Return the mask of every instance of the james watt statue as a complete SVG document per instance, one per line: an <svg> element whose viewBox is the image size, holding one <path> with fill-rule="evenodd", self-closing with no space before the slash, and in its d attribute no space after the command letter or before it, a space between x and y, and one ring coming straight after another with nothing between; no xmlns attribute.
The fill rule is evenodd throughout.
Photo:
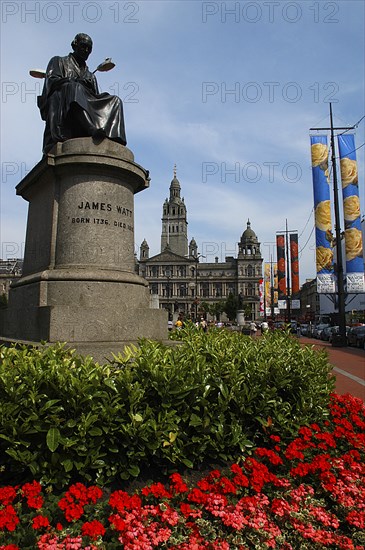
<svg viewBox="0 0 365 550"><path fill-rule="evenodd" d="M92 137L97 140L101 140L106 137L126 146L126 140L124 124L123 107L121 99L106 93L99 93L97 82L93 73L89 71L86 62L92 50L92 40L87 34L79 33L75 37L71 44L73 52L64 57L57 56L52 58L48 65L42 95L37 99L42 119L46 122L43 145L43 153L45 154L58 142L62 142L72 138L81 137Z"/></svg>

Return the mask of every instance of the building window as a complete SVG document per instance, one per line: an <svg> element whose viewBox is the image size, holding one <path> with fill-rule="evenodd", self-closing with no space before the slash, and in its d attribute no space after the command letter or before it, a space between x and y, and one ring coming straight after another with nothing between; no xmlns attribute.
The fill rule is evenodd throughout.
<svg viewBox="0 0 365 550"><path fill-rule="evenodd" d="M163 266L162 269L162 273L164 277L172 277L173 275L173 267L171 266ZM166 272L166 271L168 271L167 275Z"/></svg>
<svg viewBox="0 0 365 550"><path fill-rule="evenodd" d="M158 267L156 266L152 266L154 267L150 268L150 276L152 277L156 277L156 279L159 275L158 271Z"/></svg>
<svg viewBox="0 0 365 550"><path fill-rule="evenodd" d="M201 284L202 290L202 296L206 298L207 297L209 297L209 283L203 283Z"/></svg>
<svg viewBox="0 0 365 550"><path fill-rule="evenodd" d="M179 291L179 295L182 297L186 297L187 295L187 285L185 284L180 284Z"/></svg>
<svg viewBox="0 0 365 550"><path fill-rule="evenodd" d="M165 297L169 298L170 297L173 295L172 288L172 284L170 283L165 283L167 284L163 285L162 292L162 296Z"/></svg>

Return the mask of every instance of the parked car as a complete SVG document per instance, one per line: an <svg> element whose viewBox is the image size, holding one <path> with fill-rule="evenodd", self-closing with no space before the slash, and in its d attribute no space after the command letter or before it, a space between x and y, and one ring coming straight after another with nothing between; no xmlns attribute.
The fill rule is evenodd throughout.
<svg viewBox="0 0 365 550"><path fill-rule="evenodd" d="M291 320L290 323L290 332L293 334L298 335L298 322L295 320Z"/></svg>
<svg viewBox="0 0 365 550"><path fill-rule="evenodd" d="M348 333L347 339L348 341L348 345L350 346L352 345L356 347L363 348L364 348L365 336L365 324L364 326L360 326L352 327Z"/></svg>
<svg viewBox="0 0 365 550"><path fill-rule="evenodd" d="M333 329L336 327L326 327L321 331L320 335L320 339L324 341L330 341L331 333L332 335Z"/></svg>
<svg viewBox="0 0 365 550"><path fill-rule="evenodd" d="M277 321L273 323L272 328L275 329L286 330L287 324L283 321Z"/></svg>
<svg viewBox="0 0 365 550"><path fill-rule="evenodd" d="M306 336L308 335L309 324L307 324L303 323L302 325L301 323L300 329L301 335Z"/></svg>
<svg viewBox="0 0 365 550"><path fill-rule="evenodd" d="M347 334L347 345L349 346L354 345L356 337L356 329L359 327L350 327L350 328Z"/></svg>
<svg viewBox="0 0 365 550"><path fill-rule="evenodd" d="M330 335L328 342L332 342L335 335L339 333L339 326L334 326L330 328L332 329ZM348 332L350 328L351 327L347 326L345 327L346 331L346 337L347 339Z"/></svg>
<svg viewBox="0 0 365 550"><path fill-rule="evenodd" d="M359 326L351 327L348 332L347 337L347 342L349 346L362 347L363 347L363 341L365 333L365 325L363 326ZM362 342L362 346L361 345Z"/></svg>
<svg viewBox="0 0 365 550"><path fill-rule="evenodd" d="M328 341L331 343L333 340L333 336L339 332L339 326L334 326L329 328L331 328L329 335ZM346 333L347 335L347 330Z"/></svg>
<svg viewBox="0 0 365 550"><path fill-rule="evenodd" d="M357 347L361 348L365 350L365 326L362 326L364 327L359 327L363 329L363 330L357 332L357 344L356 342Z"/></svg>
<svg viewBox="0 0 365 550"><path fill-rule="evenodd" d="M319 324L314 327L312 335L313 337L319 339L322 331L325 328L331 326L328 324Z"/></svg>

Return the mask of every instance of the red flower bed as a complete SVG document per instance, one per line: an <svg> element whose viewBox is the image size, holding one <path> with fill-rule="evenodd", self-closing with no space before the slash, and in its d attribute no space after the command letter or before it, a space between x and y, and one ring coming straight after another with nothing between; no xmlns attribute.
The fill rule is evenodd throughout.
<svg viewBox="0 0 365 550"><path fill-rule="evenodd" d="M148 550L156 548L183 550L218 549L223 550L236 549L241 550L275 548L285 550L331 548L341 550L363 550L365 545L365 406L362 401L349 395L344 396L332 395L329 420L301 428L296 439L287 444L281 441L279 436L272 435L267 448L258 448L225 471L215 470L192 486L177 473L171 475L169 484L155 483L132 495L120 489L111 493L96 486L87 487L80 483L73 484L61 498L54 496L50 488L42 488L36 481L20 486L9 486L0 488L0 550L19 550L25 547L45 550L72 549L123 548L127 550Z"/></svg>

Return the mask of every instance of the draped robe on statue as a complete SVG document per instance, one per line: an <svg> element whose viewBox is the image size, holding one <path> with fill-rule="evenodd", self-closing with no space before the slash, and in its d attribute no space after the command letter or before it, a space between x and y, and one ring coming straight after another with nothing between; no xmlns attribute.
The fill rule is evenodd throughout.
<svg viewBox="0 0 365 550"><path fill-rule="evenodd" d="M97 82L94 74L90 72L86 64L80 66L72 54L65 57L54 56L48 64L45 82L42 95L38 97L38 105L42 119L46 121L43 146L43 152L47 153L55 143L77 137L102 136L126 145L123 110L123 105L120 98L106 93L99 93Z"/></svg>

